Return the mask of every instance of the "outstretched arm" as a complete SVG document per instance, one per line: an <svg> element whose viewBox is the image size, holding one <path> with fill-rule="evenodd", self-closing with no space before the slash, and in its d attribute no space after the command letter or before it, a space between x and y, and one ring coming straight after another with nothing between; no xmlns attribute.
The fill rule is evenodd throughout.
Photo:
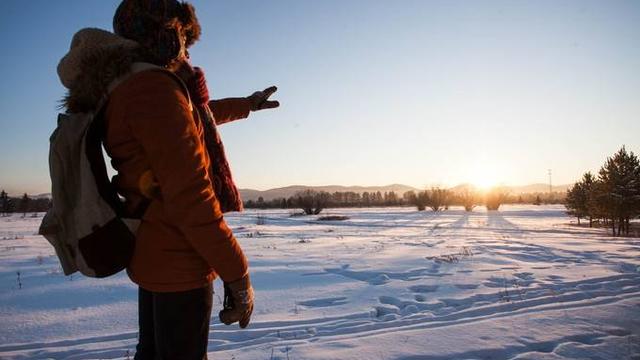
<svg viewBox="0 0 640 360"><path fill-rule="evenodd" d="M273 86L261 91L254 92L251 96L242 98L228 98L210 101L209 106L214 116L217 125L219 125L236 120L247 118L251 110L252 111L256 111L275 108L279 107L279 101L268 100L270 96L277 91L277 87Z"/></svg>
<svg viewBox="0 0 640 360"><path fill-rule="evenodd" d="M213 114L216 124L220 125L237 120L247 118L251 110L251 103L248 97L241 98L228 98L209 101L209 107Z"/></svg>

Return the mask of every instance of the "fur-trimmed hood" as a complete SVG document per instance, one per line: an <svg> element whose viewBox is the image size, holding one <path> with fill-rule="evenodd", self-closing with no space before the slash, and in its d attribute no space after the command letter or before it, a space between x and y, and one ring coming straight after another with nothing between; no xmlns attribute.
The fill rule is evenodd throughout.
<svg viewBox="0 0 640 360"><path fill-rule="evenodd" d="M133 63L143 61L139 45L135 42L121 37L105 30L93 28L87 28L79 31L74 35L69 51L60 61L57 71L62 84L69 90L62 102L62 106L69 112L74 113L95 111L99 103L108 93L108 87L113 81L129 72Z"/></svg>

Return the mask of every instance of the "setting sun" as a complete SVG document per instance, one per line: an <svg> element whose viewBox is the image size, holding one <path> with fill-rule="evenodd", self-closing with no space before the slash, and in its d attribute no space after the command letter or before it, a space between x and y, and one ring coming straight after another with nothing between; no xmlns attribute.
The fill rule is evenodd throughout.
<svg viewBox="0 0 640 360"><path fill-rule="evenodd" d="M480 190L488 190L493 187L498 185L504 181L503 175L498 170L498 166L488 161L481 161L473 168L473 172L470 173L468 178L470 183Z"/></svg>
<svg viewBox="0 0 640 360"><path fill-rule="evenodd" d="M484 173L480 173L473 179L472 184L481 190L487 190L497 185L499 182L496 177L492 174Z"/></svg>

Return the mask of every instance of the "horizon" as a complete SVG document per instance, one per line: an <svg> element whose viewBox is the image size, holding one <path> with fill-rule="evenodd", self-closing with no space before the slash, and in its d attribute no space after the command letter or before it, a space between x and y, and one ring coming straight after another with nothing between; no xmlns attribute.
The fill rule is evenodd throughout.
<svg viewBox="0 0 640 360"><path fill-rule="evenodd" d="M553 184L573 184L587 171L596 172L604 160L624 145L636 154L640 153L640 108L636 99L640 84L640 3L632 1L527 1L515 3L508 1L407 1L400 4L362 0L310 2L212 2L192 0L203 28L203 38L190 50L194 64L204 67L213 98L245 96L271 85L280 87L274 98L282 104L279 109L254 113L247 119L224 125L220 129L237 187L262 191L298 184L358 184L363 187L384 184L405 184L419 189L436 185L451 187L465 182L479 186L548 183L547 171L551 168ZM111 30L111 19L119 0L72 0L61 6L42 0L27 2L9 0L2 3L2 37L6 51L1 59L0 74L5 80L0 101L0 187L11 193L43 194L50 191L47 158L49 137L56 124L57 106L65 91L57 78L56 67L76 31L87 26ZM25 29L14 37L17 28Z"/></svg>
<svg viewBox="0 0 640 360"><path fill-rule="evenodd" d="M436 184L419 187L408 184L400 183L392 183L394 184L374 185L341 185L337 184L315 185L294 184L277 187L261 189L242 187L237 187L241 191L251 191L266 192L270 191L296 187L317 188L331 187L352 188L387 188L397 186L409 187L418 190L424 190L433 187L439 187L447 189L453 189L465 186L471 186L480 191L485 191L489 188L483 188L470 183L461 183L451 186L443 186ZM0 188L0 191L4 191L11 197L16 197L23 196L25 193L30 196L37 196L50 195L50 192L43 192L31 193L23 191L10 191L5 188ZM548 187L550 185L540 182L539 183L519 184L495 184L495 187L518 188L522 188L534 186ZM560 188L560 189L571 186L575 183L569 183L567 184L552 184L552 189ZM553 192L559 192L563 190L553 190Z"/></svg>

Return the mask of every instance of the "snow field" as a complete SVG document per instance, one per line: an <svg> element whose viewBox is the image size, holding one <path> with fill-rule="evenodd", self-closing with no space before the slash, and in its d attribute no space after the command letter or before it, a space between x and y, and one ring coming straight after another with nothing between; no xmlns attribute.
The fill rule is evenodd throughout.
<svg viewBox="0 0 640 360"><path fill-rule="evenodd" d="M500 212L486 212L479 208L470 214L456 208L441 213L419 212L409 208L330 209L327 214L349 216L345 221L318 221L316 217L290 217L288 210L251 211L225 216L250 259L252 279L256 292L256 307L249 329L221 325L214 315L209 344L210 359L640 359L640 238L610 238L605 230L573 226L561 206L504 206ZM63 277L51 246L35 232L41 218L0 217L0 359L125 359L134 355L137 332L137 289L123 273L107 279L91 279L78 275ZM213 314L220 310L221 284L217 280Z"/></svg>

